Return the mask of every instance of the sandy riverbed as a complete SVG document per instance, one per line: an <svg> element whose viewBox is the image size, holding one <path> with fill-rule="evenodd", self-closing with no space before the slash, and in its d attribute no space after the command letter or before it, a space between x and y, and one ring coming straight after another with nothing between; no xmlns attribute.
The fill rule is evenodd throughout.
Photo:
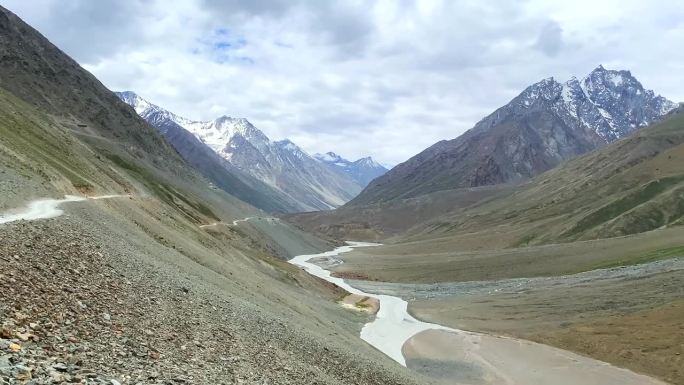
<svg viewBox="0 0 684 385"><path fill-rule="evenodd" d="M313 255L300 255L289 261L304 268L311 274L335 284L355 295L376 298L381 305L375 320L365 325L360 337L404 366L449 384L473 384L568 385L573 384L596 385L664 385L664 382L564 350L523 340L464 331L421 321L411 316L407 310L407 302L398 297L382 294L370 294L350 285L342 278L332 276L328 270L310 261L317 260L327 266L337 265L337 255L353 250L353 246L344 246L329 252ZM373 244L354 243L354 248Z"/></svg>
<svg viewBox="0 0 684 385"><path fill-rule="evenodd" d="M443 330L427 330L416 335L407 341L403 348L403 353L409 368L451 384L557 385L597 384L604 385L665 385L661 381L566 351L548 346L527 341L479 334L456 333Z"/></svg>

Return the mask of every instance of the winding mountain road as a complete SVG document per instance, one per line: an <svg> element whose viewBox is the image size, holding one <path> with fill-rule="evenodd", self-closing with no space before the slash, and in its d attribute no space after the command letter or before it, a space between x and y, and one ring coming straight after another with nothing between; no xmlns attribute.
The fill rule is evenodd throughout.
<svg viewBox="0 0 684 385"><path fill-rule="evenodd" d="M234 220L230 223L222 222L216 222L209 224L201 225L198 227L202 228L206 228L213 227L221 225L228 226L237 226L242 222L247 222L255 219L259 220L263 219L269 221L277 221L281 220L279 218L271 217L256 217L252 216L254 217L248 217L240 219Z"/></svg>
<svg viewBox="0 0 684 385"><path fill-rule="evenodd" d="M0 214L0 224L8 223L21 220L35 220L53 218L61 215L65 212L58 207L62 204L69 202L74 202L90 200L111 199L112 198L129 197L131 195L105 195L89 197L66 195L63 199L52 199L48 198L31 201L25 209L17 211L14 210L6 213Z"/></svg>

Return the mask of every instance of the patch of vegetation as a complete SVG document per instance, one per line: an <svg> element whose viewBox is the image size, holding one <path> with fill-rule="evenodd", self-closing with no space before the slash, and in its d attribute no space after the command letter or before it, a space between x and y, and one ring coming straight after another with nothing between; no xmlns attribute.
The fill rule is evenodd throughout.
<svg viewBox="0 0 684 385"><path fill-rule="evenodd" d="M141 181L145 182L147 187L154 192L154 194L167 204L178 209L193 221L201 224L203 220L190 210L188 208L192 209L196 212L219 222L220 220L209 207L200 202L193 201L167 184L159 182L157 178L145 169L134 163L128 161L116 154L106 153L105 156L118 166L122 168L138 175Z"/></svg>
<svg viewBox="0 0 684 385"><path fill-rule="evenodd" d="M520 240L513 245L513 247L521 247L528 246L532 240L536 239L536 234L530 234L523 236Z"/></svg>
<svg viewBox="0 0 684 385"><path fill-rule="evenodd" d="M571 237L582 233L619 216L639 205L648 201L667 190L667 189L684 181L684 175L668 177L653 181L643 186L638 190L631 193L615 201L604 206L583 218L574 225L564 236Z"/></svg>
<svg viewBox="0 0 684 385"><path fill-rule="evenodd" d="M596 232L591 234L603 238L630 235L657 229L667 224L667 218L662 208L667 206L664 202L656 201L648 202L625 214L616 219L616 221L604 227L598 227Z"/></svg>
<svg viewBox="0 0 684 385"><path fill-rule="evenodd" d="M74 188L83 193L88 193L92 191L94 187L93 185L88 182L84 180L80 180L78 181L71 181L72 184Z"/></svg>
<svg viewBox="0 0 684 385"><path fill-rule="evenodd" d="M143 170L137 165L127 161L115 154L106 153L105 156L121 168L134 172L138 174L145 174Z"/></svg>
<svg viewBox="0 0 684 385"><path fill-rule="evenodd" d="M0 135L3 139L3 143L9 148L19 154L25 154L34 166L29 166L38 174L49 180L50 176L47 170L52 170L65 178L76 188L82 191L91 191L94 185L83 176L90 174L89 167L76 152L74 143L65 133L60 131L58 124L49 120L46 116L0 88Z"/></svg>
<svg viewBox="0 0 684 385"><path fill-rule="evenodd" d="M342 303L347 296L349 295L349 293L345 291L345 292L341 294L336 298L335 302L338 303Z"/></svg>
<svg viewBox="0 0 684 385"><path fill-rule="evenodd" d="M169 186L166 186L173 195L184 202L186 204L202 214L208 217L217 221L222 220L217 216L216 216L210 208L203 203L198 201L193 201Z"/></svg>
<svg viewBox="0 0 684 385"><path fill-rule="evenodd" d="M674 223L681 222L684 217L684 188L674 191L672 198L673 202L668 211L668 223Z"/></svg>
<svg viewBox="0 0 684 385"><path fill-rule="evenodd" d="M669 224L669 226L680 226L684 225L684 217L680 217L679 219Z"/></svg>

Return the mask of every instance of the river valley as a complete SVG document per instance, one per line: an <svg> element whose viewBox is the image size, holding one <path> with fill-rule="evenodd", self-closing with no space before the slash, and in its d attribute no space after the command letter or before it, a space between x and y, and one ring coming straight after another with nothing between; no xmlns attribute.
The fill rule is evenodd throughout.
<svg viewBox="0 0 684 385"><path fill-rule="evenodd" d="M309 273L334 284L353 294L375 298L380 302L380 308L374 320L364 325L360 334L361 338L402 365L419 370L437 366L440 370L431 370L427 372L445 383L468 384L532 384L547 385L551 384L642 385L662 385L664 382L564 350L528 341L460 330L418 320L407 312L408 303L400 297L365 292L351 285L342 278L332 276L330 271L309 261L322 258L334 261L336 256L357 248L379 246L371 243L351 242L334 250L314 255L299 255L289 262L302 267Z"/></svg>

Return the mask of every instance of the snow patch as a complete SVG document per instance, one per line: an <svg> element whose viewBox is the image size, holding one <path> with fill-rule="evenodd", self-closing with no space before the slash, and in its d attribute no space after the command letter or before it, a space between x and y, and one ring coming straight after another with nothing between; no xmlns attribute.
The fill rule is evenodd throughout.
<svg viewBox="0 0 684 385"><path fill-rule="evenodd" d="M625 81L625 80L621 74L617 72L608 72L606 79L612 83L614 87L618 87L623 85Z"/></svg>

